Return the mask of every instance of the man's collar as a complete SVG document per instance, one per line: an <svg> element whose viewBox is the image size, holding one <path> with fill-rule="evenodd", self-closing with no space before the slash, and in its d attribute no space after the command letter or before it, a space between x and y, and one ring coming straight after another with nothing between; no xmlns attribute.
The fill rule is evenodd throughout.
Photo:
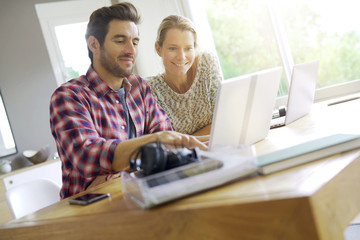
<svg viewBox="0 0 360 240"><path fill-rule="evenodd" d="M110 87L109 87L105 81L101 79L97 73L95 71L92 66L90 66L86 74L86 77L89 82L89 83L97 94L104 96L105 95L110 91L115 91ZM124 78L123 82L123 86L125 90L125 92L129 92L131 88L131 84L128 79L129 78Z"/></svg>

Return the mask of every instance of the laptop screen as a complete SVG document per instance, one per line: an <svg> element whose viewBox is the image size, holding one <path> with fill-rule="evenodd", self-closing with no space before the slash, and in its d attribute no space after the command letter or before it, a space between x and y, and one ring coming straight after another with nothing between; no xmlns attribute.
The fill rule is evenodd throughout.
<svg viewBox="0 0 360 240"><path fill-rule="evenodd" d="M281 76L282 71L282 67L278 67L238 77L221 82L217 94L216 102L213 117L209 146L209 151L212 151L215 145L227 145L252 144L263 139L267 136L269 129Z"/></svg>
<svg viewBox="0 0 360 240"><path fill-rule="evenodd" d="M319 61L309 62L295 65L293 69L292 78L290 85L289 93L288 97L287 110L285 120L285 125L289 124L294 121L302 117L310 112L313 103L316 85L316 83L318 76Z"/></svg>

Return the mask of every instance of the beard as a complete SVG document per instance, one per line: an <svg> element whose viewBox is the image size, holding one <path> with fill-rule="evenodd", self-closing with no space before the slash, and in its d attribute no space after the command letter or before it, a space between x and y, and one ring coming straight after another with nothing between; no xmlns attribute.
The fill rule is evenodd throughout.
<svg viewBox="0 0 360 240"><path fill-rule="evenodd" d="M131 75L133 70L133 66L131 69L123 69L118 63L114 61L112 57L110 57L106 50L105 51L102 47L100 55L100 63L103 67L105 69L114 76L117 77L122 78L127 77ZM126 55L121 55L123 56L119 56L119 58L124 57L133 58L132 56Z"/></svg>

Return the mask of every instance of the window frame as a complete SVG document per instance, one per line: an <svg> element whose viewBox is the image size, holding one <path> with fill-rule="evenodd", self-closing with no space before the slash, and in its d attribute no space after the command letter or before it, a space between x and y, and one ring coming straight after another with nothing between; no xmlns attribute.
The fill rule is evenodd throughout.
<svg viewBox="0 0 360 240"><path fill-rule="evenodd" d="M96 9L104 6L111 5L111 0L77 0L75 1L64 1L54 2L35 4L36 11L40 24L47 49L58 87L59 86L67 81L67 72L61 52L56 36L55 27L62 25L84 22L88 22L90 14ZM84 37L84 43L85 41L85 35Z"/></svg>

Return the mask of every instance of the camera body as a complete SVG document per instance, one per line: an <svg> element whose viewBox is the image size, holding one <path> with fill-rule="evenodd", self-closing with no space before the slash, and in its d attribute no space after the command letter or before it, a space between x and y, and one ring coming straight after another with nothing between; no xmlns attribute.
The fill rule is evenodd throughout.
<svg viewBox="0 0 360 240"><path fill-rule="evenodd" d="M178 148L166 150L163 144L157 143L150 143L140 147L136 156L135 159L130 159L130 171L141 171L143 176L147 176L153 174L184 165L194 162L200 161L197 147L193 149L182 148ZM142 155L140 159L138 159L138 155Z"/></svg>

